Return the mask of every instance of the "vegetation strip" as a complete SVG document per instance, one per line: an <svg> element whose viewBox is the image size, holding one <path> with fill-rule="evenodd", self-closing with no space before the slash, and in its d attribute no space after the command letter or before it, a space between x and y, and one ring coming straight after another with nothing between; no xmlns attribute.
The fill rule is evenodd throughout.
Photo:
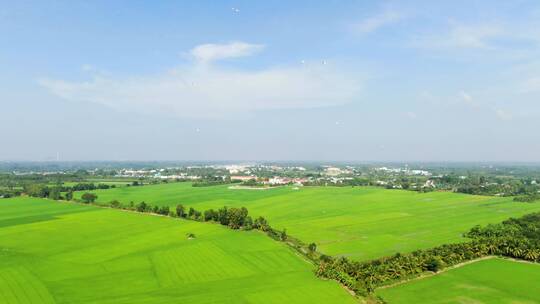
<svg viewBox="0 0 540 304"><path fill-rule="evenodd" d="M491 255L496 255L526 260L534 262L540 262L540 213L534 213L518 218L512 218L499 224L493 224L483 227L477 226L473 228L465 235L473 240L466 243L444 245L426 250L420 250L407 254L397 254L390 257L386 257L363 263L350 261L344 257L328 261L321 261L317 275L337 280L359 294L366 295L373 292L376 288L422 275L426 272L438 272L444 268Z"/></svg>
<svg viewBox="0 0 540 304"><path fill-rule="evenodd" d="M208 222L215 222L233 229L249 230L256 229L264 232L271 238L285 243L306 257L311 261L317 264L318 259L330 259L330 257L321 254L316 251L317 247L315 243L305 244L301 240L287 235L286 229L280 230L272 228L264 217L260 216L254 220L248 215L248 211L246 207L236 208L230 208L225 206L217 210L211 209L201 212L191 207L188 209L180 203L173 210L168 206L152 206L144 202L137 204L130 203L127 207L115 200L107 204L112 208L134 211L142 213L151 213L164 216L176 217L190 220ZM100 205L95 203L97 195L90 193L84 193L81 197L81 203Z"/></svg>

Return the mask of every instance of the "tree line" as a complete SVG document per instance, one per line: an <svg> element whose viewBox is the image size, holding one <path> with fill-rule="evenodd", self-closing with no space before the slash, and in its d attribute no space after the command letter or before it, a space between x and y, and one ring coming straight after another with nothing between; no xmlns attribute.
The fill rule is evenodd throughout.
<svg viewBox="0 0 540 304"><path fill-rule="evenodd" d="M531 202L540 201L540 193L529 193L531 194L521 195L517 196L513 198L514 201L519 202L526 202L530 203Z"/></svg>
<svg viewBox="0 0 540 304"><path fill-rule="evenodd" d="M233 229L251 230L256 229L265 232L272 237L283 241L287 240L286 230L277 230L272 228L264 217L260 216L253 219L249 214L247 208L243 207L238 208L225 206L218 209L208 209L202 212L191 207L188 208L181 204L177 204L175 208L171 208L168 206L153 206L143 201L136 204L133 201L125 205L116 200L114 200L106 204L110 207L114 208L134 211L144 213L150 213L204 222L215 222ZM85 203L94 203L97 199L97 195L93 193L84 193L78 201Z"/></svg>
<svg viewBox="0 0 540 304"><path fill-rule="evenodd" d="M394 255L365 262L352 261L344 257L334 258L326 256L321 258L317 272L317 276L336 280L361 295L367 295L373 292L376 288L403 280L416 277L426 272L436 272L450 266L490 255L503 256L535 262L540 262L540 213L535 213L519 218L512 218L499 224L482 227L477 225L464 235L472 240L464 243L447 244L429 249L415 251L411 253L403 254L398 253Z"/></svg>
<svg viewBox="0 0 540 304"><path fill-rule="evenodd" d="M33 197L48 198L56 200L62 199L71 200L73 197L73 191L82 191L87 190L91 191L101 189L106 189L115 188L116 185L101 184L85 183L79 183L72 186L68 186L60 185L51 186L43 184L28 184L24 186L22 191L20 194L24 193L28 195Z"/></svg>
<svg viewBox="0 0 540 304"><path fill-rule="evenodd" d="M178 204L173 208L166 206L151 205L143 201L136 204L132 201L126 205L122 204L117 200L113 200L106 205L112 208L121 209L145 213L149 213L178 218L203 222L211 222L218 223L231 229L250 230L258 230L263 232L268 236L275 240L285 242L294 249L316 264L319 259L326 256L317 252L317 245L314 243L306 244L300 240L288 235L286 229L276 229L271 227L267 219L262 216L252 218L249 214L247 208L243 207L238 208L224 206L218 209L208 209L202 212L191 207L188 208L182 204ZM84 193L80 199L74 199L74 201L90 204L94 203L98 198L96 194L92 193Z"/></svg>

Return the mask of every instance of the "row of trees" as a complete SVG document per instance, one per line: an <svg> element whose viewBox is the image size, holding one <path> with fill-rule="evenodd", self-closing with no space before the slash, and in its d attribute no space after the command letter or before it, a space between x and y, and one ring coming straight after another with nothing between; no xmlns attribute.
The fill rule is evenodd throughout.
<svg viewBox="0 0 540 304"><path fill-rule="evenodd" d="M123 209L141 212L150 213L199 221L219 223L232 229L239 229L248 230L257 229L266 232L269 236L285 241L287 237L285 230L280 231L272 228L264 217L260 216L254 219L248 215L248 211L246 207L236 208L230 208L225 206L216 210L212 209L208 209L202 212L191 207L187 208L183 205L179 204L173 209L168 206L153 206L143 201L137 204L131 201L128 205L124 205L116 200L112 200L108 205L113 208ZM97 196L92 193L84 193L79 201L86 203L93 203L97 200Z"/></svg>
<svg viewBox="0 0 540 304"><path fill-rule="evenodd" d="M300 241L287 235L286 229L280 230L272 228L264 217L259 216L254 219L250 216L246 207L236 208L230 208L225 206L216 210L212 209L208 209L203 212L197 210L192 207L187 208L183 205L179 204L173 209L168 206L153 206L143 201L137 204L132 201L128 205L124 205L116 200L112 200L108 205L113 208L129 210L138 212L149 213L198 221L209 222L215 222L233 229L251 230L256 229L264 232L270 237L276 240L286 242L291 246L307 257L315 261L320 254L316 252L317 245L314 243L307 245ZM93 203L97 200L97 196L92 193L84 193L79 201L86 203Z"/></svg>
<svg viewBox="0 0 540 304"><path fill-rule="evenodd" d="M13 197L20 196L22 192L22 190L18 189L6 189L0 188L0 198L8 198Z"/></svg>
<svg viewBox="0 0 540 304"><path fill-rule="evenodd" d="M60 188L61 192L74 191L80 191L89 190L91 191L99 189L106 189L113 188L117 187L113 184L113 185L104 184L100 183L96 185L97 184L91 183L79 183L69 187L71 186L61 186L57 187Z"/></svg>
<svg viewBox="0 0 540 304"><path fill-rule="evenodd" d="M202 180L194 182L192 184L193 187L207 187L221 185L230 183L230 180L229 182L224 180Z"/></svg>
<svg viewBox="0 0 540 304"><path fill-rule="evenodd" d="M420 250L406 254L399 254L366 262L355 262L342 257L336 259L325 256L321 257L317 272L318 276L337 280L358 294L366 295L372 292L375 288L420 275L426 272L436 272L447 267L489 255L498 255L527 260L540 263L540 212L517 219L510 219L500 224L483 227L476 226L465 235L473 240L466 243L448 244L425 250Z"/></svg>
<svg viewBox="0 0 540 304"><path fill-rule="evenodd" d="M60 199L64 199L71 200L73 196L73 191L82 191L87 190L91 191L99 189L104 189L115 188L115 185L100 184L86 183L79 183L72 186L66 186L62 185L56 186L52 186L41 184L28 184L23 187L23 192L30 196L35 197L48 198L56 200ZM65 197L62 196L62 193L67 193Z"/></svg>
<svg viewBox="0 0 540 304"><path fill-rule="evenodd" d="M498 224L490 224L484 227L478 226L473 227L465 236L475 239L493 239L500 238L521 239L525 239L536 242L540 242L540 212L539 212L526 215L519 218L511 218Z"/></svg>
<svg viewBox="0 0 540 304"><path fill-rule="evenodd" d="M532 194L516 196L513 200L519 202L532 202L539 201L540 199L540 193L530 193Z"/></svg>
<svg viewBox="0 0 540 304"><path fill-rule="evenodd" d="M48 174L30 173L21 174L7 173L0 173L0 188L5 187L9 189L21 188L29 184L39 184L60 185L64 182L80 182L84 178L76 173L68 173L70 172Z"/></svg>

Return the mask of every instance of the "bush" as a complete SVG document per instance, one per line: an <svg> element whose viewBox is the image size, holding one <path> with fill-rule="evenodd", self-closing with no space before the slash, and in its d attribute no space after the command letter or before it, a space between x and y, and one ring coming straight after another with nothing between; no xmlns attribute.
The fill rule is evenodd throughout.
<svg viewBox="0 0 540 304"><path fill-rule="evenodd" d="M96 195L92 193L84 193L81 197L82 201L85 203L92 203L97 199L97 195Z"/></svg>
<svg viewBox="0 0 540 304"><path fill-rule="evenodd" d="M426 269L433 272L437 272L445 267L445 264L443 260L439 257L434 257L430 259L429 259L427 263L426 264Z"/></svg>
<svg viewBox="0 0 540 304"><path fill-rule="evenodd" d="M539 200L540 200L540 194L528 194L530 195L515 196L513 200L517 202L533 202Z"/></svg>

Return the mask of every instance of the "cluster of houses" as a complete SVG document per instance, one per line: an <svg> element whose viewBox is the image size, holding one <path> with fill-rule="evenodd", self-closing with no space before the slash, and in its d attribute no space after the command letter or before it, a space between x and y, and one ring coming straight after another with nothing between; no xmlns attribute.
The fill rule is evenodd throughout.
<svg viewBox="0 0 540 304"><path fill-rule="evenodd" d="M309 182L309 178L296 178L282 177L276 176L269 178L259 178L254 175L250 175L246 176L230 176L231 181L240 181L244 182L253 180L259 183L266 185L274 186L283 185L287 185L292 184L298 186L303 186L303 184Z"/></svg>
<svg viewBox="0 0 540 304"><path fill-rule="evenodd" d="M174 174L164 174L165 169L136 170L130 169L123 169L119 170L115 177L134 178L144 178L149 177L164 180L175 180L179 179L184 180L197 180L202 178L200 176L192 175L182 172Z"/></svg>
<svg viewBox="0 0 540 304"><path fill-rule="evenodd" d="M414 189L419 188L436 188L436 185L434 181L435 180L427 179L424 184L419 184L421 185L415 184L411 184L411 186L410 187ZM400 184L394 184L391 182L379 180L378 179L375 183L379 186L383 186L388 187L390 184L391 188L398 189L403 189L403 186Z"/></svg>
<svg viewBox="0 0 540 304"><path fill-rule="evenodd" d="M307 170L303 167L297 166L255 165L243 164L232 164L230 165L213 165L179 168L159 169L136 170L130 169L123 169L118 172L118 177L129 177L133 178L148 177L165 180L201 180L203 177L188 172L181 172L185 169L200 168L224 169L229 173L227 174L222 171L215 177L220 177L225 181L229 176L231 181L247 182L253 181L260 185L274 186L285 185L290 185L301 186L313 182L323 182L329 184L333 183L338 184L348 180L352 180L357 175L354 167L347 166L342 168L329 165L322 166L319 177L289 177L277 176L284 172L302 172ZM392 174L401 174L431 177L431 173L424 170L414 170L405 165L405 168L398 168L380 167L373 170L380 171ZM400 188L401 184L383 180L379 180L375 182L380 186L391 186L395 188ZM435 188L436 186L432 179L428 179L424 184L410 185L414 187ZM273 171L276 175L269 178L264 178L257 174L261 170L266 171ZM304 174L295 174L301 176Z"/></svg>
<svg viewBox="0 0 540 304"><path fill-rule="evenodd" d="M431 174L429 171L423 170L414 169L410 169L406 166L405 168L394 168L382 167L375 169L378 171L382 171L390 173L402 173L408 175L410 175L431 176Z"/></svg>

